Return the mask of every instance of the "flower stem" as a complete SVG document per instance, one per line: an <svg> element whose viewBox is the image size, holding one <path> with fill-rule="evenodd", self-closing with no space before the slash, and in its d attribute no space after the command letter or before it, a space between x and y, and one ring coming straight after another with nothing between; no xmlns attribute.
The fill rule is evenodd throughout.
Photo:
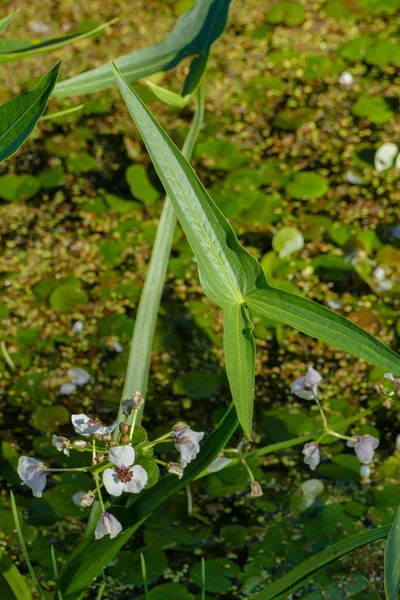
<svg viewBox="0 0 400 600"><path fill-rule="evenodd" d="M96 464L96 439L94 435L92 438L92 463L93 465Z"/></svg>
<svg viewBox="0 0 400 600"><path fill-rule="evenodd" d="M102 512L102 513L106 512L105 509L104 503L102 498L101 489L99 481L99 478L97 474L95 474L94 477L99 500Z"/></svg>
<svg viewBox="0 0 400 600"><path fill-rule="evenodd" d="M148 443L144 442L143 443L138 445L137 448L139 448L145 450L153 446L166 441L173 441L166 439L171 437L171 432L169 432L160 437L153 441Z"/></svg>
<svg viewBox="0 0 400 600"><path fill-rule="evenodd" d="M324 430L325 432L328 428L328 422L324 411L321 404L318 399L317 395L314 392L314 399L317 405L320 412L323 424Z"/></svg>
<svg viewBox="0 0 400 600"><path fill-rule="evenodd" d="M90 470L90 467L78 467L74 468L47 468L47 472L58 472L69 471L73 471L77 472L78 471L82 472L86 472Z"/></svg>

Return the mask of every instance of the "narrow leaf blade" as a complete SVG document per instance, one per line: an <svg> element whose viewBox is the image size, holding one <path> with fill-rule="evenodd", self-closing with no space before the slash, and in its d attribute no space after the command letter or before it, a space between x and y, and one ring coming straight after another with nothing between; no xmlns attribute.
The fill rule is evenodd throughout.
<svg viewBox="0 0 400 600"><path fill-rule="evenodd" d="M391 525L380 527L350 537L332 545L308 559L284 576L272 584L268 585L267 589L261 591L253 596L253 600L283 600L308 580L320 570L358 548L384 538L388 536Z"/></svg>
<svg viewBox="0 0 400 600"><path fill-rule="evenodd" d="M0 19L0 34L1 34L5 31L8 26L14 19L18 13L18 10L12 12L8 15L7 16Z"/></svg>
<svg viewBox="0 0 400 600"><path fill-rule="evenodd" d="M130 83L160 71L167 71L175 67L184 59L189 56L207 54L211 46L222 33L226 25L229 8L232 0L197 0L194 6L180 17L171 33L157 44L140 49L118 58L115 62L123 75ZM110 63L61 82L56 87L53 97L63 97L86 94L110 88L116 85Z"/></svg>
<svg viewBox="0 0 400 600"><path fill-rule="evenodd" d="M70 43L85 39L97 33L116 22L117 18L103 24L83 33L52 39L42 41L38 43L27 40L4 40L0 41L0 63L5 63L26 58L37 54L55 50L64 46Z"/></svg>
<svg viewBox="0 0 400 600"><path fill-rule="evenodd" d="M227 374L239 421L246 436L251 437L254 399L255 373L255 359L256 355L254 338L252 332L253 326L245 306L240 304L233 304L223 308L224 322L224 348Z"/></svg>
<svg viewBox="0 0 400 600"><path fill-rule="evenodd" d="M22 94L0 106L0 161L4 160L9 157L17 151L29 136L35 125L42 115L45 109L57 79L61 63L58 63L52 70L42 77L38 85L33 91Z"/></svg>
<svg viewBox="0 0 400 600"><path fill-rule="evenodd" d="M384 560L384 579L385 591L387 600L397 600L400 586L400 507L397 511L393 524L390 531L386 546Z"/></svg>
<svg viewBox="0 0 400 600"><path fill-rule="evenodd" d="M4 600L31 600L32 596L25 580L16 567L8 557L3 548L0 552L0 597Z"/></svg>
<svg viewBox="0 0 400 600"><path fill-rule="evenodd" d="M285 323L306 334L366 360L372 364L400 374L400 357L377 339L342 316L310 300L272 287L268 285L247 297L246 302L249 307L271 319Z"/></svg>

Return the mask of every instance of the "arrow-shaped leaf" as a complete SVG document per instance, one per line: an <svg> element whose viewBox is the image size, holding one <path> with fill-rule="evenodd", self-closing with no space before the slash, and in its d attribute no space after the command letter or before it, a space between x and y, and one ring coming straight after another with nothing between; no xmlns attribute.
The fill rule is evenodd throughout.
<svg viewBox="0 0 400 600"><path fill-rule="evenodd" d="M194 6L180 17L171 33L157 44L140 49L118 58L115 63L127 81L131 83L159 71L167 71L173 68L186 58L190 56L205 56L204 60L198 60L190 71L190 78L182 95L190 94L197 85L203 73L207 56L211 46L218 38L225 28L229 7L232 0L197 0ZM102 66L61 82L56 86L53 97L63 97L86 94L114 87L115 81L111 67L108 63Z"/></svg>
<svg viewBox="0 0 400 600"><path fill-rule="evenodd" d="M42 77L37 87L33 90L20 95L0 106L0 161L4 160L16 152L28 137L45 110L48 101L57 79L61 63L58 63L52 70Z"/></svg>

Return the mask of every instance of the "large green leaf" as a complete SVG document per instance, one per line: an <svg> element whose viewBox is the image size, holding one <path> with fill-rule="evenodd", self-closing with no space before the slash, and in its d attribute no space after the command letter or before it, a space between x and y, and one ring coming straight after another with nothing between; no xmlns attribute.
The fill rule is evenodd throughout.
<svg viewBox="0 0 400 600"><path fill-rule="evenodd" d="M254 398L255 376L255 344L252 332L253 326L248 314L248 309L242 304L234 303L223 308L224 326L224 347L227 373L231 388L235 392L234 397L235 405L240 423L248 438L251 434Z"/></svg>
<svg viewBox="0 0 400 600"><path fill-rule="evenodd" d="M7 16L0 19L0 34L4 32L8 26L13 20L16 16L18 12L19 11L14 11L7 15Z"/></svg>
<svg viewBox="0 0 400 600"><path fill-rule="evenodd" d="M384 538L388 536L391 526L387 525L356 535L352 536L332 545L315 555L305 561L286 575L270 585L264 590L254 595L251 600L283 600L308 580L320 570L358 548Z"/></svg>
<svg viewBox="0 0 400 600"><path fill-rule="evenodd" d="M118 58L115 62L125 78L131 83L139 79L159 71L166 71L172 69L184 59L190 56L196 56L198 60L189 71L190 78L183 95L191 92L197 85L204 70L206 59L201 62L201 57L206 57L212 44L216 41L225 28L229 7L232 0L197 0L194 6L180 17L171 33L157 44L137 50ZM111 66L107 64L59 83L54 91L54 97L62 97L86 94L101 90L107 89L116 85Z"/></svg>
<svg viewBox="0 0 400 600"><path fill-rule="evenodd" d="M390 531L385 550L384 565L384 575L385 591L387 600L398 600L400 584L400 507L397 511L396 516Z"/></svg>
<svg viewBox="0 0 400 600"><path fill-rule="evenodd" d="M61 63L58 63L55 67L44 76L34 90L22 94L0 106L0 161L4 160L16 152L29 136L35 125L45 110L48 101L57 79Z"/></svg>
<svg viewBox="0 0 400 600"><path fill-rule="evenodd" d="M31 600L32 596L25 580L13 563L7 556L3 548L0 552L0 597L4 600Z"/></svg>
<svg viewBox="0 0 400 600"><path fill-rule="evenodd" d="M264 278L261 266L239 243L235 234L223 215L215 205L193 170L181 153L126 81L116 67L114 67L117 83L131 115L140 132L156 170L173 205L198 262L200 278L205 294L219 306L244 301L245 296L256 290L256 280Z"/></svg>
<svg viewBox="0 0 400 600"><path fill-rule="evenodd" d="M131 503L125 508L111 507L109 511L118 518L123 526L123 531L119 536L112 540L107 537L100 540L85 541L79 545L69 557L60 575L60 584L64 600L75 600L83 594L101 572L103 568L113 560L122 547L151 513L161 504L170 497L175 494L196 477L215 459L224 447L237 427L238 423L235 412L231 406L223 418L206 440L202 445L199 455L185 470L182 479L169 475L165 476L154 486L137 497L130 497Z"/></svg>
<svg viewBox="0 0 400 600"><path fill-rule="evenodd" d="M0 63L5 63L29 57L33 55L50 51L57 49L72 42L79 41L101 31L113 23L118 19L114 19L110 21L83 33L70 35L63 37L41 41L19 40L0 40Z"/></svg>
<svg viewBox="0 0 400 600"><path fill-rule="evenodd" d="M264 282L264 287L256 292L247 296L246 301L249 307L273 320L285 323L309 335L368 361L389 371L400 372L400 357L388 348L377 339L360 328L344 317L314 302L294 294L274 288Z"/></svg>

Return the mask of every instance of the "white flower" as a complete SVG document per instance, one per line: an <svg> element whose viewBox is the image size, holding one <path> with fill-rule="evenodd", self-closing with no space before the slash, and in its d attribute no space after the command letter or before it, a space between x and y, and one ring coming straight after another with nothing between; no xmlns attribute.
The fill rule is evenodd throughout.
<svg viewBox="0 0 400 600"><path fill-rule="evenodd" d="M399 433L396 437L395 443L396 445L396 449L399 450L400 450L400 435Z"/></svg>
<svg viewBox="0 0 400 600"><path fill-rule="evenodd" d="M98 418L90 418L84 414L79 414L77 415L72 415L71 420L74 428L77 433L85 437L93 435L100 435L111 434L116 427L119 421L115 421L114 424L108 427L104 426Z"/></svg>
<svg viewBox="0 0 400 600"><path fill-rule="evenodd" d="M354 449L357 456L361 463L368 464L373 461L374 451L379 445L379 440L376 438L368 434L361 436L354 436L354 440L347 440L347 446Z"/></svg>
<svg viewBox="0 0 400 600"><path fill-rule="evenodd" d="M83 448L87 448L88 446L87 442L86 442L82 440L76 440L78 441L74 441L73 444L74 447Z"/></svg>
<svg viewBox="0 0 400 600"><path fill-rule="evenodd" d="M339 77L339 83L342 85L349 86L353 84L354 79L351 73L347 71L343 71Z"/></svg>
<svg viewBox="0 0 400 600"><path fill-rule="evenodd" d="M364 183L364 178L358 174L353 172L349 170L344 175L344 179L349 183L355 185L359 185L363 183Z"/></svg>
<svg viewBox="0 0 400 600"><path fill-rule="evenodd" d="M62 452L67 456L69 456L70 452L69 451L69 445L70 441L67 438L53 434L52 440L52 444L58 451Z"/></svg>
<svg viewBox="0 0 400 600"><path fill-rule="evenodd" d="M394 373L385 373L383 377L391 381L395 384L396 388L399 388L400 386L400 378L395 378L393 374Z"/></svg>
<svg viewBox="0 0 400 600"><path fill-rule="evenodd" d="M250 495L253 497L259 497L263 495L263 493L261 485L256 481L252 481L250 486L251 490Z"/></svg>
<svg viewBox="0 0 400 600"><path fill-rule="evenodd" d="M69 395L74 392L77 388L77 387L74 383L66 382L68 383L64 383L60 386L59 393L61 395Z"/></svg>
<svg viewBox="0 0 400 600"><path fill-rule="evenodd" d="M122 531L122 527L119 521L111 514L107 512L103 512L101 516L96 527L95 534L95 539L101 539L106 535L110 535L110 539L114 538Z"/></svg>
<svg viewBox="0 0 400 600"><path fill-rule="evenodd" d="M183 469L194 459L200 450L199 442L204 438L204 432L195 432L183 422L178 422L173 428L172 439L176 442L175 447L181 454L180 464Z"/></svg>
<svg viewBox="0 0 400 600"><path fill-rule="evenodd" d="M291 388L291 392L302 399L313 400L316 395L317 397L318 389L318 383L323 380L319 373L311 366L309 366L307 372L306 376L301 377L294 381Z"/></svg>
<svg viewBox="0 0 400 600"><path fill-rule="evenodd" d="M143 467L139 465L132 466L135 459L135 450L130 446L117 446L109 449L108 455L108 459L115 467L106 469L103 474L103 483L108 493L113 496L120 496L123 492L138 493L146 486L148 479L147 473Z"/></svg>
<svg viewBox="0 0 400 600"><path fill-rule="evenodd" d="M83 369L79 368L73 368L68 370L67 374L72 383L76 385L76 386L85 385L90 381L91 377L88 372Z"/></svg>
<svg viewBox="0 0 400 600"><path fill-rule="evenodd" d="M95 495L90 491L87 492L81 491L74 494L73 499L77 499L78 500L77 504L82 507L90 507L93 503L95 499Z"/></svg>
<svg viewBox="0 0 400 600"><path fill-rule="evenodd" d="M21 456L18 462L18 474L22 481L31 488L34 496L40 498L46 485L46 477L47 467L41 462L33 458Z"/></svg>
<svg viewBox="0 0 400 600"><path fill-rule="evenodd" d="M51 32L51 28L46 24L42 21L38 20L35 20L30 23L30 28L33 33L45 35L49 35Z"/></svg>
<svg viewBox="0 0 400 600"><path fill-rule="evenodd" d="M78 334L82 333L84 325L82 321L77 321L73 323L72 331L74 334Z"/></svg>
<svg viewBox="0 0 400 600"><path fill-rule="evenodd" d="M311 470L315 470L320 462L320 456L319 445L315 441L310 443L306 443L303 448L302 452L304 456L304 463L309 466Z"/></svg>

